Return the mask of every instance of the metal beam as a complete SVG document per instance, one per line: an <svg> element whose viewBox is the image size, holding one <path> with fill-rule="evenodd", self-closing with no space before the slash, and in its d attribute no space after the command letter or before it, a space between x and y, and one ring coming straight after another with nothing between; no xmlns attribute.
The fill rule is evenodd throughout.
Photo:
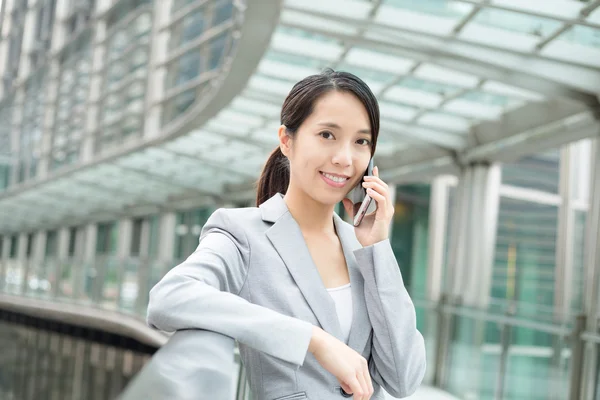
<svg viewBox="0 0 600 400"><path fill-rule="evenodd" d="M180 182L172 177L168 177L154 174L145 170L133 167L126 166L122 164L118 163L114 163L114 165L123 170L132 172L141 176L145 178L152 179L156 180L173 187L177 187L183 189L193 191L200 195L218 195L219 193L215 191L210 191L200 190L195 186L190 185L187 183Z"/></svg>
<svg viewBox="0 0 600 400"><path fill-rule="evenodd" d="M173 150L164 147L160 149L173 155L195 161L201 164L205 164L223 171L242 176L246 178L253 178L255 175L230 167L228 163L218 163L212 160L207 159L201 155L194 155Z"/></svg>
<svg viewBox="0 0 600 400"><path fill-rule="evenodd" d="M516 12L522 14L545 18L553 19L567 24L576 22L581 25L593 28L600 28L600 25L581 19L577 19L575 20L564 17L560 17L556 15L552 15L514 7L506 6L491 1L487 1L483 3L483 7L489 9L493 9ZM596 0L587 5L581 10L580 15L583 14L588 15L596 8L600 5L598 1ZM482 5L481 0L456 0L456 1L477 6Z"/></svg>
<svg viewBox="0 0 600 400"><path fill-rule="evenodd" d="M435 46L430 43L421 43L415 38L396 37L392 40L387 40L364 38L356 38L350 35L340 33L333 35L330 31L311 27L311 32L330 37L345 42L350 42L354 45L367 48L389 54L442 66L462 72L497 81L536 92L549 97L567 97L594 106L599 103L595 97L592 82L588 77L592 75L600 82L597 71L591 68L583 68L561 63L553 60L538 60L553 64L553 71L561 71L551 74L551 78L538 74L538 69L522 62L535 55L521 53L517 55L498 49L482 49L478 46L465 43L459 43L462 47L452 46L440 40ZM515 63L519 69L501 64L500 61L513 60L519 57L522 65ZM285 26L298 29L307 29L302 24L286 22ZM577 82L577 86L564 80L574 78ZM380 35L389 37L389 32Z"/></svg>
<svg viewBox="0 0 600 400"><path fill-rule="evenodd" d="M549 122L544 124L542 119L538 120L539 124L532 124L530 129L525 120L517 120L520 113L528 110L519 110L519 112L511 118L507 118L505 126L507 130L507 136L494 139L479 146L469 149L460 155L461 162L466 163L478 160L493 160L505 162L511 162L527 154L536 153L558 147L564 144L585 138L597 136L600 124L588 111ZM485 126L478 132L485 137L485 132L489 133L489 137L494 137L493 131L497 129L496 134L501 134L502 124L501 124L486 131ZM524 112L523 117L531 121L532 113L529 117ZM552 113L552 108L548 108L548 112ZM556 108L557 116L561 113Z"/></svg>
<svg viewBox="0 0 600 400"><path fill-rule="evenodd" d="M431 43L430 39L442 41L440 44L450 45L455 44L471 46L475 49L490 50L508 55L525 55L529 56L533 59L545 60L555 62L559 65L582 67L585 69L591 69L589 65L575 63L571 61L554 59L544 55L536 53L528 53L520 51L516 49L509 49L464 39L453 34L449 36L443 35L433 32L419 31L408 28L401 24L376 23L369 19L353 18L310 10L306 8L287 6L285 10L290 10L312 16L331 20L363 29L370 26L371 32L380 33L386 35L395 35L402 39L406 38L401 34L417 35L420 37L428 39L427 43ZM468 15L469 19L465 19L457 24L455 29L463 29L462 23L466 23L472 16Z"/></svg>

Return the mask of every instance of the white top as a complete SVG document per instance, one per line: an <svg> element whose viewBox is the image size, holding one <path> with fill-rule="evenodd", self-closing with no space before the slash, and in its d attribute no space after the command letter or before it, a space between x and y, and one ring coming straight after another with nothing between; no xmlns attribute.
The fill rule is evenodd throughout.
<svg viewBox="0 0 600 400"><path fill-rule="evenodd" d="M352 300L351 283L348 284L334 288L328 288L327 290L335 303L339 321L342 332L342 338L347 345L350 332L353 316L353 307Z"/></svg>

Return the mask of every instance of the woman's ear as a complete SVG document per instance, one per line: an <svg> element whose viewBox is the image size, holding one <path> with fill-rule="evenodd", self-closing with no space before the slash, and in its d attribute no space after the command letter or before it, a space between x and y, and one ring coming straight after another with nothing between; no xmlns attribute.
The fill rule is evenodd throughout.
<svg viewBox="0 0 600 400"><path fill-rule="evenodd" d="M287 133L287 128L284 124L279 127L278 134L280 145L280 149L283 154L287 157L288 157L291 149L291 138Z"/></svg>

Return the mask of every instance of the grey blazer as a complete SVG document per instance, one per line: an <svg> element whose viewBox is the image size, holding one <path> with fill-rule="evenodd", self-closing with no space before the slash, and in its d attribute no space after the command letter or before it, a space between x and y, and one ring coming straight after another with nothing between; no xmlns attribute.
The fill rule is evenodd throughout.
<svg viewBox="0 0 600 400"><path fill-rule="evenodd" d="M307 352L314 324L341 340L342 335L334 302L326 290L310 254L300 229L290 213L281 194L277 194L257 208L219 209L212 214L202 231L198 248L188 259L168 272L150 292L147 320L150 326L165 331L197 328L219 332L237 340L254 399L259 400L344 399L337 379L320 365L311 353ZM354 316L347 344L367 359L375 391L372 399L385 399L381 387L395 397L407 397L415 391L423 379L426 361L423 337L416 328L415 308L404 286L398 265L388 240L363 248L356 238L353 227L334 214L335 226L343 248L351 281Z"/></svg>

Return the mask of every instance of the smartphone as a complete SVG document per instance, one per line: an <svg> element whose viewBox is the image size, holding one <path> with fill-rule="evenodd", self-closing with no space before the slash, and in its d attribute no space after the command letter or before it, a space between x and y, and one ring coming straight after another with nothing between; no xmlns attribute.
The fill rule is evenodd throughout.
<svg viewBox="0 0 600 400"><path fill-rule="evenodd" d="M361 181L350 191L346 197L350 199L354 206L354 215L353 226L359 226L365 216L375 212L377 208L376 202L366 193L366 189L362 185L365 179L361 179ZM363 176L372 176L373 174L374 162L372 157Z"/></svg>

